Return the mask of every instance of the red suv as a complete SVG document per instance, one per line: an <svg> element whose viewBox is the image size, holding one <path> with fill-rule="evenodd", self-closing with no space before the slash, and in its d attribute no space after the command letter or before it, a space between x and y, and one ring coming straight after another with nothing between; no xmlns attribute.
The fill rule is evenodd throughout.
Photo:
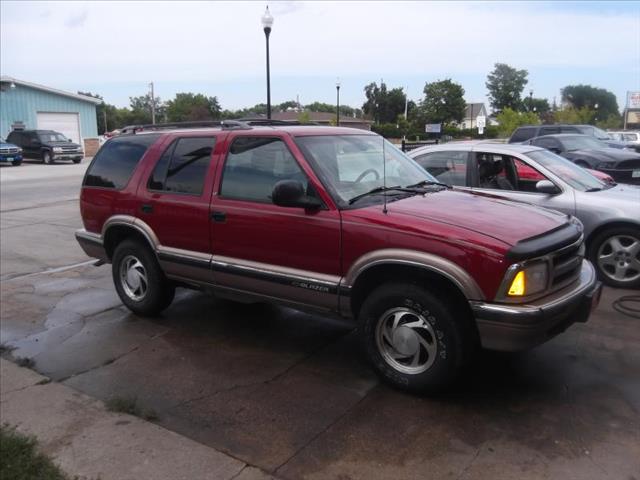
<svg viewBox="0 0 640 480"><path fill-rule="evenodd" d="M600 287L591 264L584 257L581 222L566 215L486 195L452 190L442 184L380 136L363 130L307 126L252 127L238 122L214 128L150 130L112 138L100 149L86 172L81 193L81 212L85 228L75 234L86 254L111 264L115 286L123 303L138 315L156 315L171 304L176 286L203 289L222 297L251 302L272 302L356 319L370 361L383 378L399 387L411 390L438 390L452 382L478 346L500 350L521 350L540 344L577 322L585 322L599 299Z"/></svg>

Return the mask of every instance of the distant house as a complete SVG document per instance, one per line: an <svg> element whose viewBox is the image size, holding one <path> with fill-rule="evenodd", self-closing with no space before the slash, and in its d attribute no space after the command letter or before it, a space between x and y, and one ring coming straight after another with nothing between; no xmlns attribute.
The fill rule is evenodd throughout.
<svg viewBox="0 0 640 480"><path fill-rule="evenodd" d="M468 129L477 128L476 120L478 116L482 115L483 116L488 117L488 112L486 108L484 103L468 103L466 106L463 119L458 125L458 129ZM486 123L489 125L489 122Z"/></svg>
<svg viewBox="0 0 640 480"><path fill-rule="evenodd" d="M61 133L75 142L84 146L87 155L91 155L98 145L96 107L102 100L87 96L60 90L54 88L17 79L2 75L0 79L0 136L5 137L13 130L35 129L54 130Z"/></svg>
<svg viewBox="0 0 640 480"><path fill-rule="evenodd" d="M324 112L316 112L308 111L300 112L292 110L293 111L279 112L272 113L272 120L294 121L299 120L301 115L308 116L309 121L321 125L335 125L336 117L336 113ZM371 130L372 121L366 120L362 118L357 118L340 115L340 126L355 128L366 130Z"/></svg>

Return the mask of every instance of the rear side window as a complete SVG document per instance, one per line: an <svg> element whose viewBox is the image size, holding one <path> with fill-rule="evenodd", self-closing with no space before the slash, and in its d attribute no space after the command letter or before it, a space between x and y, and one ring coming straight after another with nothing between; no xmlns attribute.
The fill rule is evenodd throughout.
<svg viewBox="0 0 640 480"><path fill-rule="evenodd" d="M106 142L96 155L89 168L85 177L83 186L120 189L125 187L140 160L147 150L157 139L160 135L146 134L145 135L116 137Z"/></svg>
<svg viewBox="0 0 640 480"><path fill-rule="evenodd" d="M148 188L152 190L198 195L203 191L204 181L210 162L215 143L215 137L190 137L177 139L163 153L149 179Z"/></svg>
<svg viewBox="0 0 640 480"><path fill-rule="evenodd" d="M554 134L556 134L560 133L560 127L550 126L548 127L542 127L540 130L539 136Z"/></svg>
<svg viewBox="0 0 640 480"><path fill-rule="evenodd" d="M467 180L467 165L468 153L463 151L444 151L440 152L434 152L419 156L414 159L439 181L448 185L462 186L466 186Z"/></svg>
<svg viewBox="0 0 640 480"><path fill-rule="evenodd" d="M23 143L23 134L18 132L12 131L7 138L7 142L15 144L18 145L22 145Z"/></svg>
<svg viewBox="0 0 640 480"><path fill-rule="evenodd" d="M532 138L535 136L536 128L534 127L524 127L516 129L509 141L509 143L523 142Z"/></svg>

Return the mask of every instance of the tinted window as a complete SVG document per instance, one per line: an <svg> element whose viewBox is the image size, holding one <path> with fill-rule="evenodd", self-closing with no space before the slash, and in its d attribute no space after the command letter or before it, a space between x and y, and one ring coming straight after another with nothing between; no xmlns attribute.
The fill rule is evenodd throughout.
<svg viewBox="0 0 640 480"><path fill-rule="evenodd" d="M18 145L22 145L23 143L23 136L21 133L13 131L9 133L7 140L10 144L11 143Z"/></svg>
<svg viewBox="0 0 640 480"><path fill-rule="evenodd" d="M514 133L510 139L508 143L521 142L534 138L536 130L535 127L526 127L522 128L518 128Z"/></svg>
<svg viewBox="0 0 640 480"><path fill-rule="evenodd" d="M149 189L198 195L202 193L205 178L215 143L215 137L192 137L182 138L173 142L160 158L148 182Z"/></svg>
<svg viewBox="0 0 640 480"><path fill-rule="evenodd" d="M552 127L542 127L539 134L540 136L544 135L555 134L560 133L560 128L551 126Z"/></svg>
<svg viewBox="0 0 640 480"><path fill-rule="evenodd" d="M119 189L126 186L135 168L146 151L157 139L158 135L147 134L135 136L117 137L105 143L96 155L89 168L85 177L84 186L90 186Z"/></svg>
<svg viewBox="0 0 640 480"><path fill-rule="evenodd" d="M276 183L284 179L299 180L307 190L307 181L306 177L283 141L277 138L265 137L240 137L235 139L230 149L224 168L220 191L221 197L271 203L271 193Z"/></svg>
<svg viewBox="0 0 640 480"><path fill-rule="evenodd" d="M581 133L581 132L580 128L571 126L563 126L561 127L560 128L560 133ZM582 132L585 133L590 134L587 132Z"/></svg>
<svg viewBox="0 0 640 480"><path fill-rule="evenodd" d="M419 156L414 159L439 181L448 185L465 186L467 177L467 160L468 156L467 152L459 151L448 151L444 152L434 152Z"/></svg>
<svg viewBox="0 0 640 480"><path fill-rule="evenodd" d="M531 143L533 144L540 147L549 149L554 147L559 148L560 146L558 142L552 138L540 138L535 140Z"/></svg>

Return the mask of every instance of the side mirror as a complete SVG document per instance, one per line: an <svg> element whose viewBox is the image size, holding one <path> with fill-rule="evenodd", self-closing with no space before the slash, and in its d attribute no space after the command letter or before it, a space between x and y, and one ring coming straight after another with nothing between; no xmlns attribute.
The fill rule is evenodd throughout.
<svg viewBox="0 0 640 480"><path fill-rule="evenodd" d="M536 190L539 192L553 195L560 193L559 188L549 180L541 180L536 183Z"/></svg>
<svg viewBox="0 0 640 480"><path fill-rule="evenodd" d="M322 200L306 195L304 188L301 182L296 180L283 180L276 183L273 189L271 197L274 204L283 207L295 207L309 209L317 209L323 206Z"/></svg>
<svg viewBox="0 0 640 480"><path fill-rule="evenodd" d="M68 139L68 142L72 142L72 139Z"/></svg>

